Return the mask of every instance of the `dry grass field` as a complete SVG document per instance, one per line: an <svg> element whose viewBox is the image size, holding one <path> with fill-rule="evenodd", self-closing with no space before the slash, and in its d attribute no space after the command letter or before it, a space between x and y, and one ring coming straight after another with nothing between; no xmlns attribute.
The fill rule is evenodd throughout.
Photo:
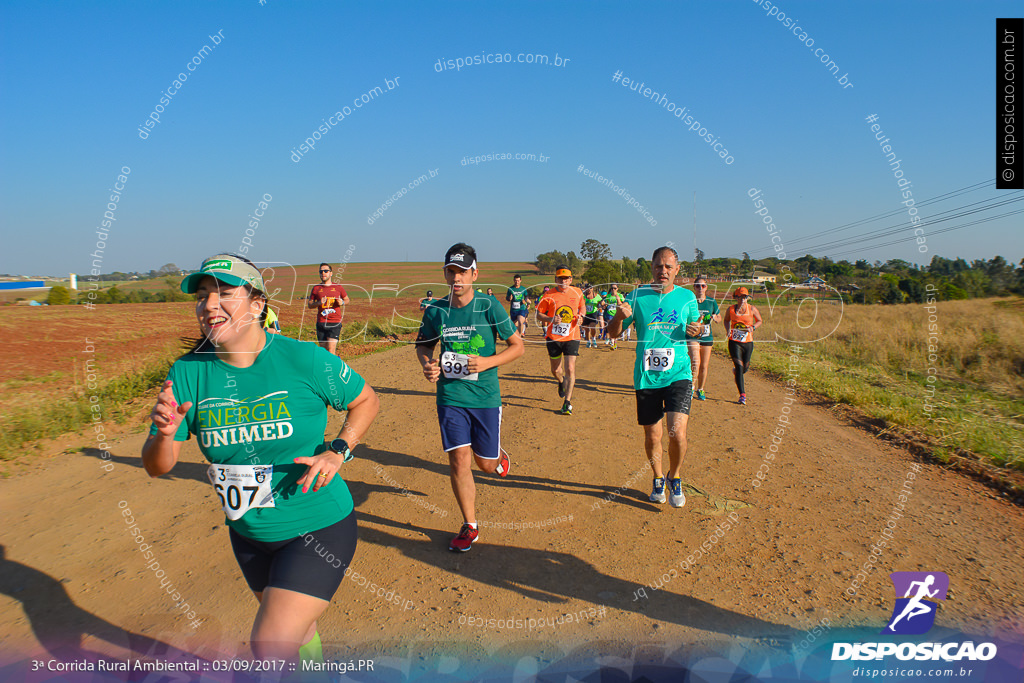
<svg viewBox="0 0 1024 683"><path fill-rule="evenodd" d="M783 314L766 318L765 332L789 339L813 339L828 332L824 339L807 344L798 369L800 386L856 408L891 425L913 430L926 436L940 459L964 450L1000 466L1024 471L1024 314L1024 299L979 299L963 301L938 302L933 308L920 304L889 306L857 306L819 305L819 319L808 329L801 329L812 317L811 309L796 315L793 309L776 309ZM790 350L787 344L757 344L753 366L786 375Z"/></svg>

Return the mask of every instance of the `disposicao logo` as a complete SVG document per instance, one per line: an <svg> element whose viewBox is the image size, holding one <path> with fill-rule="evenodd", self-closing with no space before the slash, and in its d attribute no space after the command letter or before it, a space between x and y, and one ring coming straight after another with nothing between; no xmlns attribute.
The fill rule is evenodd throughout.
<svg viewBox="0 0 1024 683"><path fill-rule="evenodd" d="M904 635L917 635L924 634L932 628L938 608L937 600L945 601L949 585L949 577L943 572L895 572L890 575L896 592L896 600L892 615L883 633L892 633Z"/></svg>
<svg viewBox="0 0 1024 683"><path fill-rule="evenodd" d="M946 599L949 586L949 578L944 572L895 572L890 575L897 596L892 614L881 634L890 635L920 635L926 633L933 627L938 608L938 602ZM834 643L831 660L880 660L893 654L900 660L929 660L958 661L964 659L972 661L988 661L995 657L998 648L992 643L982 643L975 645L972 641L962 642L887 643Z"/></svg>

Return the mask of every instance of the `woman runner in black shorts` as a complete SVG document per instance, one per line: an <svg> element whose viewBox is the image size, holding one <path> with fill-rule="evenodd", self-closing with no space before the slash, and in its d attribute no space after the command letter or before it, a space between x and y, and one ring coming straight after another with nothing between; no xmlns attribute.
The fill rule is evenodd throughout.
<svg viewBox="0 0 1024 683"><path fill-rule="evenodd" d="M267 303L261 272L245 258L220 253L206 260L199 271L185 278L180 288L196 297L196 315L204 339L174 363L151 414L150 435L142 451L143 465L152 478L168 473L177 462L183 442L192 434L210 465L208 475L223 508L234 553L249 586L260 603L251 632L251 648L256 658L323 660L315 624L337 590L356 548L356 522L352 497L339 471L374 419L379 403L371 387L341 359L315 345L267 333L261 326ZM337 439L324 442L328 406L348 414Z"/></svg>

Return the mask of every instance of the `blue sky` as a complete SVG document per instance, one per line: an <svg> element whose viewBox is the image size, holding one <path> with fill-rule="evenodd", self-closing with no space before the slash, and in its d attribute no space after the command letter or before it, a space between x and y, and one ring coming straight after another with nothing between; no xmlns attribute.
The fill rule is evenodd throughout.
<svg viewBox="0 0 1024 683"><path fill-rule="evenodd" d="M256 261L339 262L352 244L352 261L439 260L449 244L462 239L476 246L482 261L530 260L547 249L570 250L591 236L610 244L615 255L648 256L655 247L672 240L686 259L692 256L694 191L697 195L698 246L709 256L771 254L769 238L746 192L760 188L788 254L926 262L934 255L1021 260L1020 215L927 237L925 255L911 241L879 248L866 238L849 247L807 249L828 239L805 239L842 224L901 208L899 188L864 117L876 114L920 200L994 178L994 18L1019 14L1019 3L885 2L785 2L779 4L835 62L854 87L844 88L801 40L756 2L334 3L248 0L216 3L4 2L0 7L0 215L6 236L0 272L35 274L88 273L111 189L123 165L131 169L104 246L102 270L149 270L169 262L195 268L206 254L238 248L261 195L272 197L247 254ZM734 156L730 165L668 110L611 80L617 70L686 107ZM565 66L494 63L437 72L437 61L491 53L559 55ZM165 91L218 30L223 36L175 93L146 140L137 133ZM353 110L296 163L289 156L323 121L347 104ZM581 163L627 189L657 222L656 226L614 192L576 170ZM1010 193L989 187L921 210L922 215ZM543 153L547 161L498 160L462 166L463 157L495 153ZM438 174L395 201L371 227L366 219L392 195L433 168ZM912 236L907 213L838 234L853 237L891 225ZM357 109L352 100L395 77L399 85ZM1013 209L1014 205L933 227L936 229Z"/></svg>

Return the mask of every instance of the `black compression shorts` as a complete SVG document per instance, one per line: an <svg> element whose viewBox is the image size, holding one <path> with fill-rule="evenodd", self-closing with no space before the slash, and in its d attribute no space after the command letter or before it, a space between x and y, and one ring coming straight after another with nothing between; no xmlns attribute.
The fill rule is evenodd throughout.
<svg viewBox="0 0 1024 683"><path fill-rule="evenodd" d="M354 510L344 519L332 525L295 538L276 542L263 542L250 539L230 529L229 534L236 559L251 590L262 593L267 587L287 589L329 601L337 590L354 555L357 541L357 524Z"/></svg>

